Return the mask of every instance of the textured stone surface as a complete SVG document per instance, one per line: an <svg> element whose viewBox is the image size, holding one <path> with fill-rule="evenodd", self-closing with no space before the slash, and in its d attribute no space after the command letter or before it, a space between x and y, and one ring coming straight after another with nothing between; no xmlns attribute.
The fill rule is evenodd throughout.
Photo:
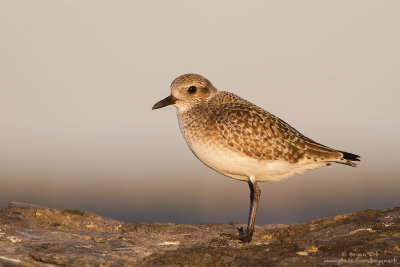
<svg viewBox="0 0 400 267"><path fill-rule="evenodd" d="M219 236L220 232L237 233L237 228L245 225L231 224L205 224L189 225L170 223L125 223L100 216L88 211L52 209L28 204L11 203L0 210L0 266L156 266L162 265L187 266L193 265L200 266L214 265L245 266L269 265L286 266L316 266L322 265L365 266L369 264L381 264L400 265L400 207L383 210L368 210L325 218L301 224L257 226L253 242L248 245Z"/></svg>

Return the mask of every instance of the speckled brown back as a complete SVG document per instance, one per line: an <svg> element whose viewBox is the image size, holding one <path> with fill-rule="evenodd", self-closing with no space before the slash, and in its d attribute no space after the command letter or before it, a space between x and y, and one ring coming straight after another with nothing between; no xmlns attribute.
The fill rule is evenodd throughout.
<svg viewBox="0 0 400 267"><path fill-rule="evenodd" d="M185 131L188 131L189 139L199 137L204 138L200 132L205 131L215 136L216 134L224 141L226 145L236 152L261 160L284 160L293 163L297 162L302 159L308 159L318 161L338 160L343 156L340 152L317 143L301 134L296 130L282 120L259 107L231 93L221 91L209 101L192 109L182 116L182 120L190 120L190 118L197 118L190 123L186 123L186 127Z"/></svg>

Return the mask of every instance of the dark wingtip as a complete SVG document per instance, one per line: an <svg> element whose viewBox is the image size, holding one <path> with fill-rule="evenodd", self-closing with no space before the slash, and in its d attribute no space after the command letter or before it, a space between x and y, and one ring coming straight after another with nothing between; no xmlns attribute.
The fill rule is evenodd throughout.
<svg viewBox="0 0 400 267"><path fill-rule="evenodd" d="M360 161L360 156L352 153L342 151L338 151L341 152L343 156L341 157L344 159L351 161Z"/></svg>

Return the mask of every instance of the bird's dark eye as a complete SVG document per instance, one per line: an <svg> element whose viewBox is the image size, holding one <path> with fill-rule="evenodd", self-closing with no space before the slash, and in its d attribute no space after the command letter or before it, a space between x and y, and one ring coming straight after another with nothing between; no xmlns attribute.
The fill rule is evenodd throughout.
<svg viewBox="0 0 400 267"><path fill-rule="evenodd" d="M188 89L188 92L190 93L194 93L198 90L197 89L195 86L190 86Z"/></svg>

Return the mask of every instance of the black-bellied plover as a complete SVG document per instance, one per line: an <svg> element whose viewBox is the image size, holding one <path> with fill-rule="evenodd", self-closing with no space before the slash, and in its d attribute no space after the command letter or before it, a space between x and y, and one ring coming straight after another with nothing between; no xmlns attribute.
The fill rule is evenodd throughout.
<svg viewBox="0 0 400 267"><path fill-rule="evenodd" d="M281 181L297 173L302 173L307 170L330 165L334 163L340 163L355 167L355 161L359 161L359 156L354 154L341 151L322 145L303 135L284 121L261 108L231 93L217 90L210 81L198 74L185 74L175 79L171 85L171 95L155 104L152 109L157 109L173 104L177 109L177 114L181 130L188 145L192 151L203 163L220 173L230 177L248 182L250 189L250 208L248 224L246 231L238 236L229 235L244 242L250 242L254 232L254 223L259 199L261 192L256 182L274 182Z"/></svg>

